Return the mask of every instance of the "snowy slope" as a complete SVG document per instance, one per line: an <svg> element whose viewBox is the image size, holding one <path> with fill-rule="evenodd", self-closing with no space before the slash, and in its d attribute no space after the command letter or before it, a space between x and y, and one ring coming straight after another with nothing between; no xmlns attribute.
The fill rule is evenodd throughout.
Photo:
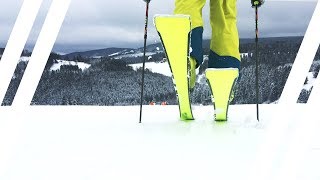
<svg viewBox="0 0 320 180"><path fill-rule="evenodd" d="M91 65L86 63L80 62L69 61L63 60L57 60L56 59L57 63L55 63L51 66L50 70L53 71L59 70L62 65L68 65L77 66L82 70L84 70L90 67Z"/></svg>
<svg viewBox="0 0 320 180"><path fill-rule="evenodd" d="M320 164L320 143L318 139L320 132L315 129L320 127L311 108L306 105L287 106L283 108L278 105L261 105L261 123L255 121L255 105L239 105L230 107L229 121L221 123L213 122L213 106L194 106L195 121L179 121L178 116L178 106L144 106L142 124L138 123L139 107L101 107L83 106L79 107L57 106L35 106L13 111L11 107L0 107L0 180L30 180L57 179L62 180L79 179L102 180L109 179L116 180L120 179L159 180L208 180L217 179L221 180L260 179L256 172L262 174L267 179L287 179L316 180L320 179L318 168ZM291 171L296 167L297 171Z"/></svg>
<svg viewBox="0 0 320 180"><path fill-rule="evenodd" d="M171 77L171 72L168 62L159 63L153 62L147 62L145 65L146 69L148 69L153 72L156 73L163 74L163 75ZM141 63L137 63L139 64L130 64L131 68L132 66L135 70L142 67L144 65Z"/></svg>
<svg viewBox="0 0 320 180"><path fill-rule="evenodd" d="M134 49L130 48L105 48L107 49L102 49L92 50L81 52L75 52L68 54L66 54L62 57L70 59L77 58L75 57L79 56L87 58L93 58L93 59L97 58L106 57L110 57L115 59L119 59L131 57L142 57L143 55L143 48ZM163 52L162 47L160 49L159 45L161 44L152 44L147 46L146 56L150 56L159 53Z"/></svg>
<svg viewBox="0 0 320 180"><path fill-rule="evenodd" d="M91 65L86 63L80 62L71 61L63 60L56 60L57 63L55 63L51 66L50 70L53 71L59 70L62 65L70 65L77 66L82 70L84 70L90 67ZM25 56L21 56L19 60L19 62L27 62L29 61L31 57Z"/></svg>
<svg viewBox="0 0 320 180"><path fill-rule="evenodd" d="M135 52L131 53L122 55L116 55L112 57L115 59L120 59L130 57L143 57L144 53L143 55L143 52ZM146 56L151 56L157 53L153 52L146 52Z"/></svg>
<svg viewBox="0 0 320 180"><path fill-rule="evenodd" d="M155 73L157 73L162 74L166 76L171 77L172 75L169 64L167 63L169 62L146 62L145 67L151 71ZM141 63L137 63L139 64L130 64L128 65L134 68L132 69L136 69L135 70L140 68L144 65ZM199 71L197 68L196 73L199 73Z"/></svg>

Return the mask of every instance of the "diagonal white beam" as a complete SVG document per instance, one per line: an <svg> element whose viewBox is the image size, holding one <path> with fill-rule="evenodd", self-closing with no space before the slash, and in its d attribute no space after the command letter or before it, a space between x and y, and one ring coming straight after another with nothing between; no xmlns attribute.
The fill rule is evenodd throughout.
<svg viewBox="0 0 320 180"><path fill-rule="evenodd" d="M313 85L313 88L310 95L308 100L308 104L313 105L315 105L317 102L319 105L320 101L320 71L319 74ZM318 42L318 46L316 47L320 48L320 28L319 24L320 20L320 3L319 1L316 7L314 18L315 24L317 21L317 28L319 29L314 29L316 30L312 32L313 34L314 41Z"/></svg>
<svg viewBox="0 0 320 180"><path fill-rule="evenodd" d="M320 127L320 123L316 117L318 116L317 111L312 111L306 108L302 114L301 119L294 124L293 132L287 140L288 144L286 151L283 157L282 164L279 168L280 169L279 173L274 180L285 180L283 179L297 180L302 179L298 177L303 171L306 164L305 163L306 155L310 152L315 140L314 135L318 131Z"/></svg>
<svg viewBox="0 0 320 180"><path fill-rule="evenodd" d="M59 1L61 0L56 0L52 2L52 3L43 26L37 41L25 72L20 84L13 102L12 106L29 106L41 77L47 61L52 50L54 44L69 7L71 0L67 0Z"/></svg>
<svg viewBox="0 0 320 180"><path fill-rule="evenodd" d="M310 95L308 100L308 104L313 105L320 104L320 75L318 75L316 80L313 85L313 88ZM320 29L319 27L318 34L317 32L314 37L319 43L317 44L320 44ZM318 6L317 8L319 9L316 9L318 14L317 15L318 17L317 21L320 22L320 9L319 4L320 4L318 1ZM319 45L318 47L320 48ZM319 23L318 24L319 26Z"/></svg>
<svg viewBox="0 0 320 180"><path fill-rule="evenodd" d="M318 2L307 31L294 65L290 74L289 79L283 92L277 108L278 113L275 113L274 118L276 120L269 124L266 133L263 138L261 145L258 150L256 159L252 169L250 169L249 180L253 180L283 179L294 179L293 175L297 172L301 161L306 149L300 145L308 145L311 132L303 135L303 130L306 130L310 126L315 125L315 121L307 121L309 122L300 121L306 124L294 134L294 137L300 137L289 143L289 147L293 147L284 158L285 160L282 165L280 174L273 178L270 177L273 171L274 166L278 164L277 159L281 147L286 141L286 135L289 130L289 126L293 117L289 112L295 110L295 105L310 67L312 63L319 44L320 26L319 27L320 17L320 3ZM289 178L284 178L285 175L292 176ZM299 123L295 127L299 128Z"/></svg>
<svg viewBox="0 0 320 180"><path fill-rule="evenodd" d="M314 82L313 87L313 88L309 97L307 104L314 105L319 105L320 103L320 76L319 74L317 78ZM320 74L320 72L318 73Z"/></svg>
<svg viewBox="0 0 320 180"><path fill-rule="evenodd" d="M11 33L0 63L0 105L6 93L12 77L21 54L23 50L32 28L40 7L42 3L42 0L24 0L13 29Z"/></svg>
<svg viewBox="0 0 320 180"><path fill-rule="evenodd" d="M319 10L319 2L318 2L313 16L308 27L305 35L296 58L291 70L290 74L281 96L279 100L279 104L295 104L298 98L303 87L304 82L311 66L320 43L319 39L320 25L319 27L320 18L317 14Z"/></svg>

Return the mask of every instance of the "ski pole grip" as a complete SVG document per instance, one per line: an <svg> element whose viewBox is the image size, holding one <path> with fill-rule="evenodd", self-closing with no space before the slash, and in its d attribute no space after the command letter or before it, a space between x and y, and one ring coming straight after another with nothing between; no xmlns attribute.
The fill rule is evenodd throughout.
<svg viewBox="0 0 320 180"><path fill-rule="evenodd" d="M252 7L254 8L255 7L259 7L264 4L264 0L251 0Z"/></svg>

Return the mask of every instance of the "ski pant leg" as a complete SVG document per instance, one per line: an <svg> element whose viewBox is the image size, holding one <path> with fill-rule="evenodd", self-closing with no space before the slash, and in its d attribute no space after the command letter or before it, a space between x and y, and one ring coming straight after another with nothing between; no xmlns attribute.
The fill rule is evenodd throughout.
<svg viewBox="0 0 320 180"><path fill-rule="evenodd" d="M190 15L191 17L191 29L192 27L191 36L191 46L192 50L190 54L190 56L196 59L197 63L196 67L198 67L203 61L202 37L203 33L203 27L202 10L206 2L206 0L175 0L175 7L174 14L181 14Z"/></svg>
<svg viewBox="0 0 320 180"><path fill-rule="evenodd" d="M210 47L211 51L210 50L208 66L210 68L240 68L240 63L239 42L239 38L237 26L237 21L236 17L237 17L236 0L210 0L210 18L212 31L212 35Z"/></svg>

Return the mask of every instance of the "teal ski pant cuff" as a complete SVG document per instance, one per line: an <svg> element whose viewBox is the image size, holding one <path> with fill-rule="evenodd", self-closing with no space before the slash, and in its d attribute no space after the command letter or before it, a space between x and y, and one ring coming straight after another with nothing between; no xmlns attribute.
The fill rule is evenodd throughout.
<svg viewBox="0 0 320 180"><path fill-rule="evenodd" d="M208 68L238 68L240 72L240 62L237 58L230 56L221 56L214 52L215 51L210 50L208 65Z"/></svg>
<svg viewBox="0 0 320 180"><path fill-rule="evenodd" d="M202 46L203 38L203 27L197 27L193 29L192 28L191 35L191 50L192 48L190 55L192 57L196 60L197 63L196 68L200 66L203 62L203 50Z"/></svg>

